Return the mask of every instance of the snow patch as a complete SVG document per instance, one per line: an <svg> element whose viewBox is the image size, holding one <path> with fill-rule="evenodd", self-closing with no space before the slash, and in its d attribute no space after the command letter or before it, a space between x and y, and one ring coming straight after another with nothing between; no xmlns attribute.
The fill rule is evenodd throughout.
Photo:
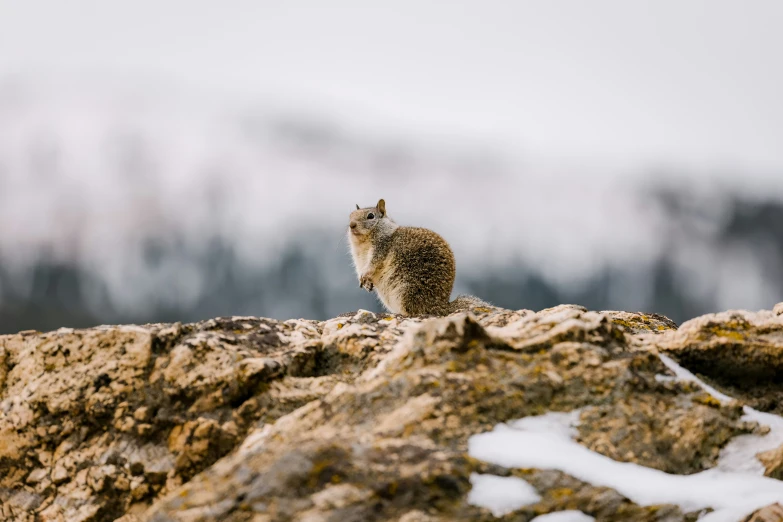
<svg viewBox="0 0 783 522"><path fill-rule="evenodd" d="M777 502L783 502L783 482L762 476L763 468L755 456L758 452L778 447L783 441L783 418L745 407L743 419L770 426L770 431L766 436L746 435L736 437L722 450L717 468L690 475L676 475L631 463L618 462L584 447L574 441L574 427L578 421L578 412L564 413L549 413L541 416L524 418L508 424L499 424L492 431L472 436L467 443L470 456L487 462L511 468L531 468L559 470L587 483L614 489L639 505L676 504L685 512L700 510L710 507L716 510L701 518L701 522L734 522L762 507ZM679 380L694 382L721 402L727 403L734 400L703 382L664 354L660 358ZM542 520L563 522L570 519L548 518ZM499 488L492 494L498 498L503 495Z"/></svg>
<svg viewBox="0 0 783 522"><path fill-rule="evenodd" d="M527 505L538 502L541 498L537 491L525 481L517 477L503 477L487 474L472 473L469 480L473 486L468 496L468 504L489 509L495 517L500 517Z"/></svg>
<svg viewBox="0 0 783 522"><path fill-rule="evenodd" d="M750 473L763 476L764 466L755 455L759 453L771 450L783 446L783 418L777 415L761 412L744 405L742 420L750 422L754 421L763 426L768 426L771 430L765 435L757 435L751 434L736 436L721 450L717 468L726 471L732 471Z"/></svg>
<svg viewBox="0 0 783 522"><path fill-rule="evenodd" d="M691 475L674 475L635 464L618 462L588 449L555 431L548 430L538 431L516 429L505 425L499 425L491 432L475 435L469 439L469 454L475 458L507 467L520 468L556 469L593 485L612 488L639 505L677 504L686 512L712 507L718 510L739 508L747 514L759 507L783 500L783 482L746 473L711 470Z"/></svg>
<svg viewBox="0 0 783 522"><path fill-rule="evenodd" d="M544 415L532 416L527 417L508 423L514 428L520 430L540 432L549 432L563 437L572 439L578 436L577 427L580 419L581 409L577 409L570 412L550 412Z"/></svg>
<svg viewBox="0 0 783 522"><path fill-rule="evenodd" d="M555 512L536 517L530 522L595 522L595 518L580 511L572 510L565 511Z"/></svg>

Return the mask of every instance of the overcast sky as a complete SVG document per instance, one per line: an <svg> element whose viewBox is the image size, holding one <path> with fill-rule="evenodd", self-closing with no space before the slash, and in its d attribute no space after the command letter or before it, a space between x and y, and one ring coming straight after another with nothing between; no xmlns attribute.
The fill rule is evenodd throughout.
<svg viewBox="0 0 783 522"><path fill-rule="evenodd" d="M702 169L735 167L755 170L759 176L778 176L783 166L783 2L775 0L533 1L264 1L144 0L120 1L0 0L0 77L46 82L100 78L188 90L230 103L258 103L324 114L363 130L474 140L534 155L641 166L660 162Z"/></svg>

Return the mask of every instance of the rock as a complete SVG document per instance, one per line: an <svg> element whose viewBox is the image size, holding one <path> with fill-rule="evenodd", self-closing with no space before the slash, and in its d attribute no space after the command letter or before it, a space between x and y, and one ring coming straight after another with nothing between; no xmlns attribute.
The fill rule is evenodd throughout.
<svg viewBox="0 0 783 522"><path fill-rule="evenodd" d="M536 312L481 308L443 318L411 318L360 311L322 322L299 320L279 321L249 317L219 318L192 324L122 326L0 336L0 520L161 522L166 521L363 521L442 522L454 520L495 520L488 510L467 503L472 473L521 478L538 491L539 501L514 511L513 519L527 521L548 513L578 510L598 520L683 521L698 517L673 505L638 506L614 490L589 484L558 470L505 469L468 456L467 439L507 421L548 412L577 412L580 422L573 436L585 447L614 459L678 474L689 474L715 467L722 448L737 435L762 432L757 425L743 421L741 403L721 403L692 384L674 379L656 352L664 350L726 392L772 411L779 391L772 375L783 366L780 311L723 313L696 319L679 327L660 315L617 311L594 312L571 304ZM780 449L759 455L770 477L780 476Z"/></svg>
<svg viewBox="0 0 783 522"><path fill-rule="evenodd" d="M610 404L589 407L584 410L579 428L579 441L589 448L619 461L633 462L671 473L689 474L713 467L723 446L734 436L751 432L755 426L740 422L741 412L739 408L721 408L719 404L698 404L698 396L692 397L694 402L686 408L676 406L668 400L658 397L640 396L614 401Z"/></svg>
<svg viewBox="0 0 783 522"><path fill-rule="evenodd" d="M70 475L67 469L62 464L58 464L52 472L51 477L52 481L57 485L61 484L65 482L69 479Z"/></svg>
<svg viewBox="0 0 783 522"><path fill-rule="evenodd" d="M17 508L22 511L30 512L36 509L41 503L41 497L23 490L18 490L9 497L8 504L12 507Z"/></svg>
<svg viewBox="0 0 783 522"><path fill-rule="evenodd" d="M783 479L783 446L757 454L757 457L764 467L766 476L774 478L779 480Z"/></svg>
<svg viewBox="0 0 783 522"><path fill-rule="evenodd" d="M776 503L761 509L757 511L743 521L744 522L783 522L783 506Z"/></svg>
<svg viewBox="0 0 783 522"><path fill-rule="evenodd" d="M316 508L323 510L334 509L341 509L371 497L373 493L367 489L362 489L350 484L340 484L336 485L329 485L321 491L311 496L311 499Z"/></svg>
<svg viewBox="0 0 783 522"><path fill-rule="evenodd" d="M150 408L146 406L142 406L137 408L133 415L134 419L138 421L143 422L149 420L150 416Z"/></svg>
<svg viewBox="0 0 783 522"><path fill-rule="evenodd" d="M683 324L676 332L656 338L654 344L661 350L672 356L685 367L726 393L760 410L783 414L783 381L779 377L783 371L783 316L777 313L768 311L753 312L732 311L698 317Z"/></svg>
<svg viewBox="0 0 783 522"><path fill-rule="evenodd" d="M32 471L26 479L26 483L31 484L36 484L40 482L46 478L49 473L47 469L43 468L39 468Z"/></svg>
<svg viewBox="0 0 783 522"><path fill-rule="evenodd" d="M46 520L115 520L136 501L148 502L185 481L232 450L259 419L270 422L323 395L340 378L316 365L316 358L324 358L320 346L321 324L310 321L279 321L236 317L216 319L193 324L104 327L82 330L63 329L47 333L28 332L0 337L0 489L17 490L29 483L42 497L40 515ZM171 433L184 430L191 435L172 452L167 446ZM245 360L261 360L275 371L248 370ZM0 515L1 520L25 520L16 501L9 516ZM11 500L0 498L0 507L5 510ZM174 469L178 458L183 467Z"/></svg>
<svg viewBox="0 0 783 522"><path fill-rule="evenodd" d="M654 378L667 370L652 351L626 351L626 327L614 324L610 316L566 306L540 312L509 314L501 321L489 314L477 319L464 315L426 321L403 338L377 367L368 370L352 385L337 387L324 397L269 425L253 441L157 503L147 515L150 520L181 520L180 514L206 513L209 508L231 502L277 519L306 513L308 518L329 520L349 516L356 520L393 519L435 511L446 520L476 520L488 516L484 510L465 503L472 473L489 471L487 466L465 457L464 448L469 435L490 429L498 422L552 410L586 409L583 418L585 428L598 432L598 423L588 412L603 405L613 408L635 396L658 406L618 422L617 430L645 421L651 425L618 446L609 437L601 448L610 454L627 444L620 457L633 462L646 453L647 440L663 427L654 423L662 411L715 419L692 426L705 449L716 426L724 426L725 435L748 432L735 410L702 406L698 409L684 399L696 392L683 386L679 394ZM652 511L562 474L551 477L545 472L532 472L525 478L534 484L541 483L542 501L524 511L530 519L537 513L558 510L574 505L599 514L635 513L633 520L653 520ZM337 485L351 485L351 490L370 490L373 500L340 507L316 501ZM665 462L666 452L658 452L663 466L706 468L713 464L718 451L700 453L698 448L679 461ZM683 520L683 514L674 506L657 506L655 513L669 513L670 520ZM231 509L222 519L236 520ZM375 326L364 320L357 329ZM194 520L209 520L206 515L194 515ZM382 324L380 319L373 330L377 334Z"/></svg>

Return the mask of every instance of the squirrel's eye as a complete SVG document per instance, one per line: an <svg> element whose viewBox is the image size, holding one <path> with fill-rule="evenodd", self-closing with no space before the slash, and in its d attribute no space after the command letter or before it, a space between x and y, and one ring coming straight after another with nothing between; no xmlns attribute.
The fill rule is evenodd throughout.
<svg viewBox="0 0 783 522"><path fill-rule="evenodd" d="M367 215L367 219L374 219L375 216L374 213L370 213Z"/></svg>

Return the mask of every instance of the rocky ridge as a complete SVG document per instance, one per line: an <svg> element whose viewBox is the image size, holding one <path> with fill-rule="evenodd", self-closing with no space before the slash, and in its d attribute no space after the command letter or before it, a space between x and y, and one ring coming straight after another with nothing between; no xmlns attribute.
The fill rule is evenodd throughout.
<svg viewBox="0 0 783 522"><path fill-rule="evenodd" d="M508 468L481 461L467 454L468 438L511 420L553 412L578 412L575 438L582 446L612 459L683 476L716 467L726 445L741 435L764 435L770 428L743 418L743 405L778 414L782 387L776 378L783 363L783 302L772 311L734 311L700 317L678 327L666 318L653 314L590 311L569 304L537 312L481 308L443 318L404 318L361 311L324 322L233 317L188 324L113 326L0 336L0 520L84 522L196 521L398 521L497 520L490 510L469 500L476 476L519 477L535 489L539 500L499 516L504 520L528 521L547 513L576 509L598 520L663 521L695 520L711 509L690 510L675 504L639 505L610 488L593 485L558 470ZM677 379L658 355L667 354L736 401L721 402L694 383ZM765 476L783 478L783 445L758 455ZM772 505L751 516L754 521L782 520L780 507Z"/></svg>

